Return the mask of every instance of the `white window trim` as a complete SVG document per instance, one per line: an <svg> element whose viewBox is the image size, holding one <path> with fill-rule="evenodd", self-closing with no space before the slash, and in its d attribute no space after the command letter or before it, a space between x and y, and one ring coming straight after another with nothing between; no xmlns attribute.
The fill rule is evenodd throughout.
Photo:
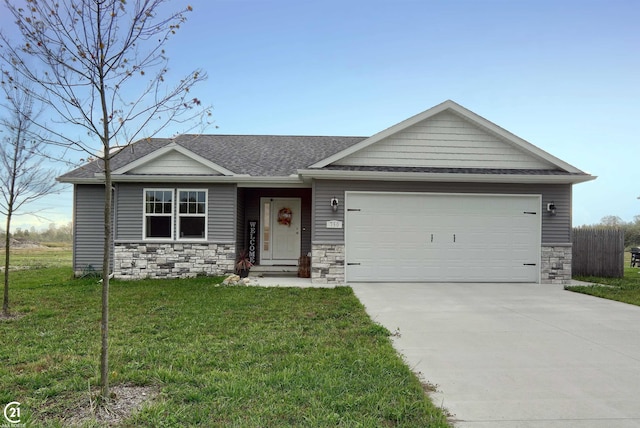
<svg viewBox="0 0 640 428"><path fill-rule="evenodd" d="M175 196L175 205L174 209L175 213L175 232L176 240L183 241L207 241L208 237L208 220L209 208L208 204L209 200L208 195L208 189L204 188L177 188ZM205 196L205 211L203 214L193 213L188 213L182 214L179 212L180 196L180 192L204 192ZM180 216L191 217L204 217L204 235L202 238L188 237L184 238L180 237L179 229L180 227Z"/></svg>
<svg viewBox="0 0 640 428"><path fill-rule="evenodd" d="M204 188L143 188L142 220L143 224L142 231L142 240L148 242L191 241L208 241L208 228L209 206L208 189ZM158 214L154 213L150 214L146 212L146 195L147 191L162 192L171 192L173 196L172 205L172 210L171 214ZM192 213L180 214L179 209L179 201L180 192L205 192L205 214L196 214ZM188 216L190 217L199 216L204 218L204 237L200 238L192 237L183 238L179 236L180 216ZM159 216L164 216L171 217L171 236L161 238L147 237L147 216Z"/></svg>
<svg viewBox="0 0 640 428"><path fill-rule="evenodd" d="M175 203L175 198L176 196L175 189L167 188L143 188L143 205L142 209L143 219L143 230L142 237L144 241L150 241L161 242L172 241L174 240L175 220L175 214L176 210ZM171 192L173 196L172 205L172 209L170 214L161 214L159 215L155 213L151 214L146 212L146 194L148 191L159 192ZM147 220L146 222L147 216L164 216L171 217L171 236L169 237L155 238L157 237L147 237Z"/></svg>

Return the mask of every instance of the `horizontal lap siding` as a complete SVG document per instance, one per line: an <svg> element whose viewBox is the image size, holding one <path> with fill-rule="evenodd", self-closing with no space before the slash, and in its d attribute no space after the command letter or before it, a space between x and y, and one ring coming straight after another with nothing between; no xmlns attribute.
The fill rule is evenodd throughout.
<svg viewBox="0 0 640 428"><path fill-rule="evenodd" d="M74 271L80 271L87 270L89 266L98 271L102 270L102 258L104 242L104 185L75 185L74 194L74 246L73 259Z"/></svg>
<svg viewBox="0 0 640 428"><path fill-rule="evenodd" d="M345 191L419 192L432 193L475 193L498 194L529 194L542 195L542 244L549 243L571 243L571 185L557 184L550 185L536 184L516 184L468 183L406 182L377 182L355 181L314 180L314 190L315 210L313 214L313 232L312 241L318 243L344 243L344 229L330 229L326 227L326 222L330 220L337 220L344 221L344 205ZM556 204L557 210L557 215L551 217L546 211L546 204L552 201ZM331 209L328 201L334 197L339 198L339 210L335 214Z"/></svg>
<svg viewBox="0 0 640 428"><path fill-rule="evenodd" d="M236 207L237 189L235 185L218 185L209 187L209 209L208 222L209 228L208 241L213 242L224 242L235 243L236 223Z"/></svg>
<svg viewBox="0 0 640 428"><path fill-rule="evenodd" d="M119 184L117 192L117 216L116 237L117 241L136 242L143 240L143 209L144 197L143 190L156 188L161 189L208 189L208 242L234 242L235 238L236 212L236 186L231 184L218 185L186 184L178 186L170 183L160 183L147 185L137 184Z"/></svg>
<svg viewBox="0 0 640 428"><path fill-rule="evenodd" d="M186 171L189 171L189 174L211 174L212 170L208 167L197 161L188 157L184 154L173 151L162 156L154 161L134 169L132 173L139 174L182 174Z"/></svg>
<svg viewBox="0 0 640 428"><path fill-rule="evenodd" d="M121 240L138 241L142 238L142 233L143 197L143 187L136 185L127 185L119 184L116 191L117 207L116 218L115 237L117 241Z"/></svg>
<svg viewBox="0 0 640 428"><path fill-rule="evenodd" d="M398 166L446 167L518 168L523 169L544 169L550 166L511 144L450 112L444 112L422 121L336 162L337 165Z"/></svg>
<svg viewBox="0 0 640 428"><path fill-rule="evenodd" d="M543 194L543 205L542 244L572 243L572 185L557 185L555 186L546 186ZM549 202L554 202L556 209L556 215L552 216L546 211L546 207Z"/></svg>
<svg viewBox="0 0 640 428"><path fill-rule="evenodd" d="M246 225L247 221L245 217L245 188L237 188L237 198L236 221L236 251L238 252L243 249L247 246L246 242L247 240L246 233Z"/></svg>

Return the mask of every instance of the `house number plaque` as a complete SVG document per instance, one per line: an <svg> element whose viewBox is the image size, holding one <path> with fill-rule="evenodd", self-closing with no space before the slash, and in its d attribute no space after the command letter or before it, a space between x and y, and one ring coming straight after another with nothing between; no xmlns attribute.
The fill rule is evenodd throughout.
<svg viewBox="0 0 640 428"><path fill-rule="evenodd" d="M331 220L326 222L326 227L332 229L341 229L343 228L343 224L342 221L336 220Z"/></svg>

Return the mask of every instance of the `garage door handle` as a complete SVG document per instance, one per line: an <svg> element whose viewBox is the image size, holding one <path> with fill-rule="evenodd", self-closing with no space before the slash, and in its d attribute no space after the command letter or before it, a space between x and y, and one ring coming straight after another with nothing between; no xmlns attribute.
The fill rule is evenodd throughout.
<svg viewBox="0 0 640 428"><path fill-rule="evenodd" d="M348 266L353 265L361 265L361 263L347 263Z"/></svg>
<svg viewBox="0 0 640 428"><path fill-rule="evenodd" d="M522 265L527 266L535 266L538 264L534 263L525 263Z"/></svg>

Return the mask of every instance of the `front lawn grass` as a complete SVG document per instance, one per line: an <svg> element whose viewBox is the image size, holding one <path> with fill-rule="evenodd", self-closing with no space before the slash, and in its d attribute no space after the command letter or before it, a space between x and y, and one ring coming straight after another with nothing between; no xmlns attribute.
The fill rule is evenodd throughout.
<svg viewBox="0 0 640 428"><path fill-rule="evenodd" d="M183 426L279 427L283 426L448 427L445 415L429 401L420 382L392 348L389 331L371 321L350 288L320 289L237 287L219 286L220 279L199 278L184 280L111 281L110 385L154 386L161 394L119 426L152 426L156 427ZM22 403L22 413L29 426L65 427L77 407L86 405L95 393L99 378L100 308L100 287L94 279L73 280L68 266L20 271L12 275L12 308L25 316L0 322L0 406L15 400Z"/></svg>
<svg viewBox="0 0 640 428"><path fill-rule="evenodd" d="M570 286L564 287L568 290L582 293L604 298L623 302L635 305L640 306L640 267L630 267L630 256L627 252L625 259L624 278L579 277L574 277L574 279L590 283L594 285L578 286Z"/></svg>

